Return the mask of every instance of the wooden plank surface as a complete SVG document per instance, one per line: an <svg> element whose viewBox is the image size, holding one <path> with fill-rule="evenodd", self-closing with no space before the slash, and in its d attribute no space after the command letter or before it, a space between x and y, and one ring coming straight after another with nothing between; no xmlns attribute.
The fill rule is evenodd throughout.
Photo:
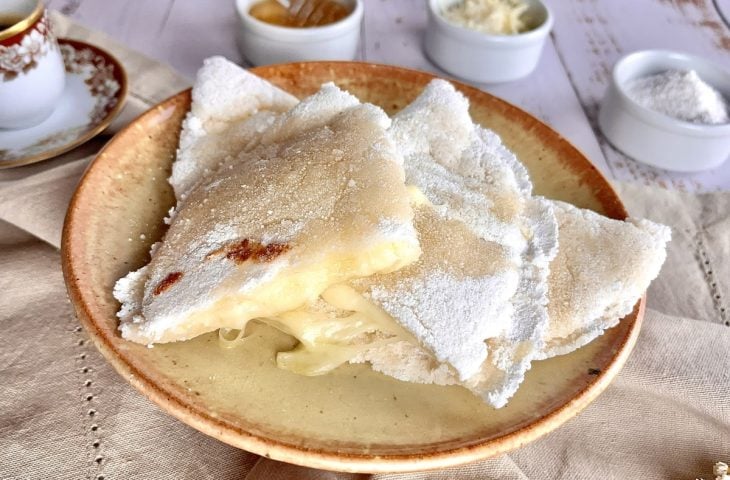
<svg viewBox="0 0 730 480"><path fill-rule="evenodd" d="M687 190L730 189L730 161L715 171L689 175L672 173L639 164L618 152L603 139L595 124L596 114L612 64L625 53L646 48L666 48L695 53L730 67L730 29L724 22L730 15L730 0L547 0L556 17L555 27L536 72L526 79L505 84L477 86L513 103L543 119L576 145L610 178ZM49 6L60 10L83 24L106 32L120 41L152 57L169 64L192 79L205 57L220 54L239 62L244 62L235 45L235 33L238 26L233 0L206 2L195 0L129 0L117 2L102 0L49 0ZM366 0L360 58L367 61L405 66L449 76L429 61L422 51L422 37L427 23L425 0Z"/></svg>
<svg viewBox="0 0 730 480"><path fill-rule="evenodd" d="M206 57L216 54L223 55L235 61L241 60L235 45L234 37L237 21L233 1L204 2L196 0L132 0L111 2L104 0L49 0L48 5L68 15L85 26L103 31L122 43L151 57L168 64L191 79Z"/></svg>

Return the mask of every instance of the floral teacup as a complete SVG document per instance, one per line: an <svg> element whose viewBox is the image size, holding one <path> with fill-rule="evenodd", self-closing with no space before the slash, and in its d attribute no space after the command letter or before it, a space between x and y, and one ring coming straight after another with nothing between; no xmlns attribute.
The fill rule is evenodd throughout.
<svg viewBox="0 0 730 480"><path fill-rule="evenodd" d="M63 92L65 84L65 70L63 60L46 12L40 0L1 0L0 5L0 128L26 128L40 123L52 113Z"/></svg>

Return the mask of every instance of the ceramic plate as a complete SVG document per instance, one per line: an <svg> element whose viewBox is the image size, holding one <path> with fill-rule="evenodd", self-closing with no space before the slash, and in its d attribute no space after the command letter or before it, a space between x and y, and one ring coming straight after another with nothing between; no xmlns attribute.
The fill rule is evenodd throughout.
<svg viewBox="0 0 730 480"><path fill-rule="evenodd" d="M293 347L291 338L265 326L257 326L250 341L235 349L222 349L214 332L189 341L147 347L125 341L119 336L115 314L119 307L111 293L117 279L147 262L150 244L159 240L166 229L162 219L173 204L173 193L166 181L174 157L182 121L190 105L190 91L182 92L150 110L113 138L88 169L73 198L66 219L63 241L63 267L70 295L80 320L99 349L128 381L170 414L199 430L232 445L281 461L334 470L366 472L407 471L444 467L491 456L519 447L558 427L588 405L611 381L624 363L638 335L644 301L617 326L592 343L570 354L535 363L519 391L504 409L491 409L463 388L405 383L376 373L362 365L346 365L325 376L305 377L275 368L274 351ZM551 129L527 113L485 92L454 82L469 99L474 120L496 131L529 169L538 194L571 202L620 219L627 213L610 185L581 153ZM323 82L332 81L364 100L382 106L390 115L412 101L434 76L395 67L360 63L313 62L256 68L252 71L300 97L313 93Z"/></svg>
<svg viewBox="0 0 730 480"><path fill-rule="evenodd" d="M8 130L0 128L0 168L4 168L30 164L57 156L87 141L106 129L122 108L127 90L126 76L123 67L114 57L97 47L83 42L67 39L58 39L66 70L66 84L63 96L51 116L39 125L30 128Z"/></svg>

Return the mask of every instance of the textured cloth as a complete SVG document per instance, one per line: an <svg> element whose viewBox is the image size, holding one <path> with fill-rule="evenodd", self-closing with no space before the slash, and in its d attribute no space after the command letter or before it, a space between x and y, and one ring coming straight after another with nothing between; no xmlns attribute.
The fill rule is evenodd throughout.
<svg viewBox="0 0 730 480"><path fill-rule="evenodd" d="M150 479L431 479L650 479L710 477L712 462L730 457L730 329L727 325L730 277L730 193L694 195L624 185L619 188L632 213L669 224L675 229L667 263L649 291L649 307L639 341L626 366L609 388L585 411L546 437L501 457L441 471L411 474L352 475L312 470L260 458L207 437L167 415L127 384L97 352L77 323L65 293L57 248L66 204L87 163L106 138L102 137L50 162L0 172L0 392L0 479ZM185 80L168 69L56 15L59 35L87 40L112 51L126 66L131 81L129 102L116 126L122 125L148 107L187 86Z"/></svg>

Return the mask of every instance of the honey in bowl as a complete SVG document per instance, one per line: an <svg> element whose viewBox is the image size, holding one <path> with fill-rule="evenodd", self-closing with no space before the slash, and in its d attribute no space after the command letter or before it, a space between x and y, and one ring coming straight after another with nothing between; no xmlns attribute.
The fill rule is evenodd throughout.
<svg viewBox="0 0 730 480"><path fill-rule="evenodd" d="M343 5L333 0L315 0L311 2L311 8L309 5L305 6L311 12L306 16L306 22L303 23L293 15L281 4L275 0L262 0L251 7L248 14L260 21L278 26L300 28L323 26L336 22L346 17L351 13L349 9Z"/></svg>

